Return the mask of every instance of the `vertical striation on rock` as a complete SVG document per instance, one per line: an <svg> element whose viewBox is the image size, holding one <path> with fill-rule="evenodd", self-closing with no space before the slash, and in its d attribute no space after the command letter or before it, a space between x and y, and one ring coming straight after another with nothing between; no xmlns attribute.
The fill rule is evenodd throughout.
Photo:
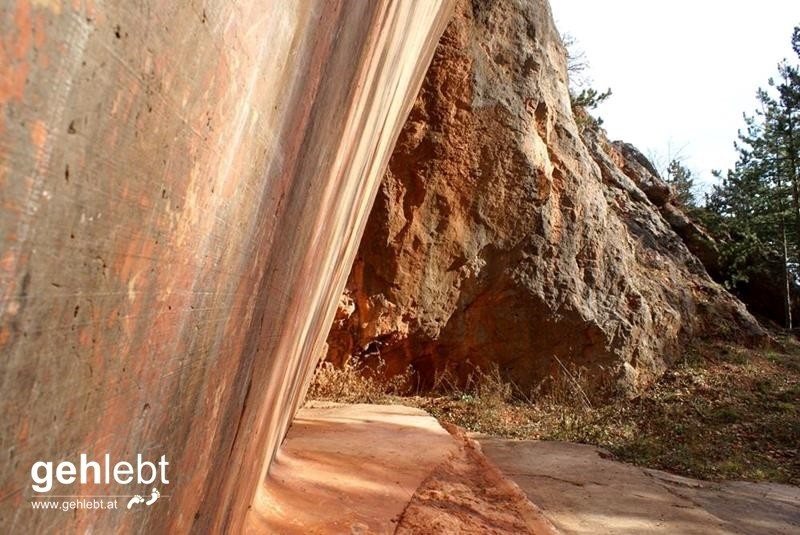
<svg viewBox="0 0 800 535"><path fill-rule="evenodd" d="M610 144L600 131L578 129L570 108L564 49L545 0L495 0L483 2L461 2L440 43L416 103L401 134L379 192L329 338L328 358L337 364L353 355L367 360L380 355L391 374L413 364L425 381L444 368L461 375L496 362L505 376L525 389L568 362L585 366L599 377L615 377L623 391L632 392L661 373L685 342L698 335L724 331L743 338L760 338L764 333L740 303L713 282L658 210L672 193L632 152Z"/></svg>
<svg viewBox="0 0 800 535"><path fill-rule="evenodd" d="M381 176L450 11L449 1L301 2L55 2L20 0L0 8L0 350L0 410L4 416L0 436L0 525L12 532L238 532L254 493L297 406L323 343ZM30 469L34 461L76 461L80 453L126 461L167 456L170 483L160 503L139 509L45 514L32 510ZM149 487L58 484L51 493L79 496L145 494Z"/></svg>

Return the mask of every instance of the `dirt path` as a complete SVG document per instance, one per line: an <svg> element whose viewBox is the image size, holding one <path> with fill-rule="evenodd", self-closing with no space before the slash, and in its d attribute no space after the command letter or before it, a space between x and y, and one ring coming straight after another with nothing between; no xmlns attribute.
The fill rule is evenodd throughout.
<svg viewBox="0 0 800 535"><path fill-rule="evenodd" d="M478 437L482 450L505 474L516 482L526 494L564 534L592 534L636 535L657 534L707 535L722 534L777 535L800 534L800 488L783 485L736 482L711 483L672 475L661 471L644 469L611 460L598 448L573 443L525 441Z"/></svg>
<svg viewBox="0 0 800 535"><path fill-rule="evenodd" d="M257 494L248 516L247 533L314 534L429 534L452 533L470 534L531 533L542 535L554 533L546 519L527 499L520 489L504 477L480 452L480 448L454 427L450 434L432 417L422 410L400 406L370 405L344 405L332 403L311 403L299 411L269 475Z"/></svg>
<svg viewBox="0 0 800 535"><path fill-rule="evenodd" d="M400 406L311 403L298 414L268 476L251 505L247 521L247 533L316 534L530 534L631 535L666 534L699 535L743 534L786 535L800 533L800 488L781 485L737 482L707 483L609 460L599 448L571 443L510 440L479 436L472 439L458 428L447 424L447 430L423 410Z"/></svg>
<svg viewBox="0 0 800 535"><path fill-rule="evenodd" d="M394 533L399 518L422 481L457 449L457 444L436 420L423 411L402 406L350 405L313 402L299 411L262 487L258 491L247 519L247 533L313 534Z"/></svg>

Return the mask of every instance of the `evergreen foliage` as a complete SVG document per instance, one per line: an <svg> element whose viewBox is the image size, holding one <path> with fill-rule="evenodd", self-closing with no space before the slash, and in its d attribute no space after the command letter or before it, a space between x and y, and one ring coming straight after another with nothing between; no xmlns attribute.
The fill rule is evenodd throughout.
<svg viewBox="0 0 800 535"><path fill-rule="evenodd" d="M736 145L739 157L734 167L723 177L721 173L715 173L721 181L706 198L706 208L702 216L704 222L721 243L727 267L727 283L733 287L754 277L776 276L769 266L780 265L784 299L784 317L787 328L792 326L791 307L792 293L800 275L799 257L800 253L800 66L784 61L778 67L779 80L770 79L768 89L758 89L757 96L760 107L753 116L745 116L745 129L740 131ZM800 25L794 29L792 40L793 50L800 61Z"/></svg>
<svg viewBox="0 0 800 535"><path fill-rule="evenodd" d="M697 203L694 191L694 178L692 172L678 159L676 158L671 160L666 169L666 181L672 186L675 191L675 201L684 208L691 209L697 208Z"/></svg>
<svg viewBox="0 0 800 535"><path fill-rule="evenodd" d="M567 68L569 79L569 92L572 110L578 127L582 130L587 127L596 128L603 124L602 118L592 116L589 111L593 110L612 95L611 89L601 92L591 87L591 79L586 75L589 65L585 53L579 49L576 39L568 34L564 34L561 39L567 51Z"/></svg>

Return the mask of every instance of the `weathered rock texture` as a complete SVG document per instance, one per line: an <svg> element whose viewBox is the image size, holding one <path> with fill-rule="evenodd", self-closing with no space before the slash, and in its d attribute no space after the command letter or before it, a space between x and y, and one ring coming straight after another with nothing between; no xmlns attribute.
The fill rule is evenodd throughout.
<svg viewBox="0 0 800 535"><path fill-rule="evenodd" d="M606 140L599 140L605 147L604 152L611 156L623 171L639 188L656 208L675 233L681 238L688 249L701 263L713 279L721 275L720 254L716 243L706 230L685 213L675 202L674 193L668 184L661 179L651 162L632 145L617 140L609 147Z"/></svg>
<svg viewBox="0 0 800 535"><path fill-rule="evenodd" d="M761 329L742 305L711 280L653 203L667 204L672 193L629 151L619 149L590 128L581 135L570 110L564 49L545 0L495 0L461 4L440 44L417 101L402 132L373 209L329 339L328 358L338 363L352 354L367 358L380 354L392 374L412 363L425 380L446 367L463 376L475 367L498 363L504 375L525 388L570 362L621 380L621 387L630 392L660 374L686 341L697 335L723 331L743 338L760 337Z"/></svg>
<svg viewBox="0 0 800 535"><path fill-rule="evenodd" d="M617 141L610 150L619 153L623 159L622 167L656 207L675 233L680 236L691 253L696 256L713 279L724 284L732 267L722 251L720 244L696 221L689 216L676 204L668 185L658 178L658 173L641 153L631 145ZM748 310L760 317L782 324L785 318L784 297L783 261L777 257L764 257L762 252L754 251L751 260L752 265L761 267L761 272L753 275L746 281L739 281L733 288L733 293L747 305ZM794 317L800 316L800 286L794 285L792 289L792 308Z"/></svg>
<svg viewBox="0 0 800 535"><path fill-rule="evenodd" d="M0 411L0 524L3 532L30 533L61 532L238 533L253 495L292 416L328 330L381 175L450 12L447 1L338 1L74 2L18 0L0 7ZM32 509L30 468L35 461L77 461L80 452L101 460L108 453L114 462L167 457L169 482L157 504L132 510L43 512ZM149 494L149 486L57 485L50 494L78 496Z"/></svg>

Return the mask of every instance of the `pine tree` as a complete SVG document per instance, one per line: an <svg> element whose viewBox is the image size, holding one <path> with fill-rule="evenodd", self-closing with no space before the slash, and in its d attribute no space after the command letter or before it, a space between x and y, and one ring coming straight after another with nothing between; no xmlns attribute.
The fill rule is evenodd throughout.
<svg viewBox="0 0 800 535"><path fill-rule="evenodd" d="M666 181L675 189L676 200L678 204L685 208L695 208L697 204L694 193L694 179L691 171L676 158L671 160L666 170Z"/></svg>
<svg viewBox="0 0 800 535"><path fill-rule="evenodd" d="M714 173L723 181L720 185L715 185L706 202L706 210L711 213L704 218L705 222L717 237L722 244L721 250L728 266L728 286L734 287L742 282L747 282L753 276L761 276L760 266L753 260L771 249L774 241L773 206L769 184L765 179L764 163L757 155L752 145L760 130L752 118L747 118L748 127L746 134L740 133L740 139L736 146L739 153L739 158L733 170L729 170L724 179L719 172Z"/></svg>
<svg viewBox="0 0 800 535"><path fill-rule="evenodd" d="M745 117L746 130L740 133L736 147L740 157L735 166L707 198L705 222L723 243L722 249L727 261L729 285L734 286L753 277L771 276L767 264L774 258L779 258L782 271L784 322L787 327L792 328L792 289L797 286L800 250L800 68L785 61L778 66L779 81L769 80L770 91L761 89L756 93L761 108L751 117ZM800 60L800 26L794 29L792 40L793 49Z"/></svg>

